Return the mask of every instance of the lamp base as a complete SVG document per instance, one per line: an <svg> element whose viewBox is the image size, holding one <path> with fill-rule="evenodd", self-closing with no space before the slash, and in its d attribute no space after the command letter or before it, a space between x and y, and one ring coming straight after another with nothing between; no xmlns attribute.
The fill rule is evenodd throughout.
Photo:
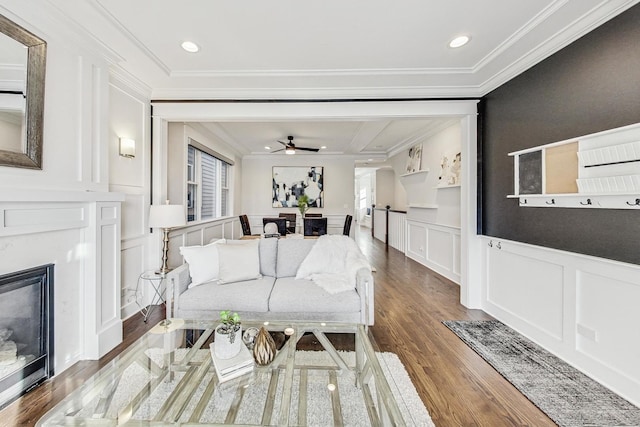
<svg viewBox="0 0 640 427"><path fill-rule="evenodd" d="M171 270L168 266L169 234L169 228L163 228L163 250L162 265L158 273L163 277Z"/></svg>

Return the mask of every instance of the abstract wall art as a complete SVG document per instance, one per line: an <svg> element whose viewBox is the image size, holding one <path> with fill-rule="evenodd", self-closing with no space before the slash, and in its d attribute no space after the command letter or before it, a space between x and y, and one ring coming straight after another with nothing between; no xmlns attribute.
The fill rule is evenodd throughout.
<svg viewBox="0 0 640 427"><path fill-rule="evenodd" d="M282 167L274 166L272 170L272 207L277 208L284 207L289 208L298 206L297 200L303 195L307 195L309 201L307 206L312 207L322 208L324 204L324 169L322 166Z"/></svg>

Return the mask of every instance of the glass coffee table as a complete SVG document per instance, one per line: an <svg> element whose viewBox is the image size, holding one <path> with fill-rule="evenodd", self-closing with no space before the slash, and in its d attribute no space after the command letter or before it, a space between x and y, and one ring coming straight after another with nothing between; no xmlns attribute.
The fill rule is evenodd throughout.
<svg viewBox="0 0 640 427"><path fill-rule="evenodd" d="M243 328L255 327L290 334L282 335L284 342L271 363L265 366L255 366L251 372L234 379L220 383L215 372L209 347L217 321L199 321L172 319L169 325L157 325L49 411L37 422L36 426L106 426L129 425L133 426L304 425L390 425L405 426L411 416L402 403L402 393L390 386L363 325L338 323L266 322L242 322ZM337 351L326 334L353 333L355 351ZM301 351L296 349L299 339L312 333L323 351Z"/></svg>

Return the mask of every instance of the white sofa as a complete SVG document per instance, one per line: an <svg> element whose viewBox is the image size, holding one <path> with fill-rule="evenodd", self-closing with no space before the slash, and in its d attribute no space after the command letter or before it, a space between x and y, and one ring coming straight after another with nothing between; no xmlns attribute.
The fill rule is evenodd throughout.
<svg viewBox="0 0 640 427"><path fill-rule="evenodd" d="M252 268L253 256L239 255L247 252L238 252L235 258L230 259L236 249L228 246L251 245L257 246L259 262L259 277L223 283L218 279L190 287L192 273L188 262L167 274L166 280L167 288L167 317L194 319L217 319L221 310L237 311L244 320L283 320L345 322L374 325L374 281L369 264L362 267L357 263L352 263L355 278L353 288L336 293L328 292L312 280L295 278L299 268L312 249L321 240L305 239L270 238L244 241L227 241L222 249L218 246L220 278L225 274L234 276L238 273L242 275ZM180 248L184 256L188 250L196 250L201 255L208 247ZM199 264L210 259L206 254L196 259ZM330 241L324 240L324 246L318 246L314 252L317 257L320 247L325 248ZM215 257L214 253L209 264L215 271ZM360 257L365 258L354 243L350 243L355 247Z"/></svg>

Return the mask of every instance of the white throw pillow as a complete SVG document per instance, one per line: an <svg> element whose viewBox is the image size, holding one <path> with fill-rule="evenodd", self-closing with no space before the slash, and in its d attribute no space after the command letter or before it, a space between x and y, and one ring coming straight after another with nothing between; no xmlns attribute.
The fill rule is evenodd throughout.
<svg viewBox="0 0 640 427"><path fill-rule="evenodd" d="M229 283L260 278L259 245L259 240L248 240L246 243L221 245L218 249L219 271L219 283Z"/></svg>
<svg viewBox="0 0 640 427"><path fill-rule="evenodd" d="M212 281L218 280L219 274L218 247L225 243L226 239L220 239L205 246L192 246L179 248L181 254L189 265L189 271L191 278L190 288Z"/></svg>

